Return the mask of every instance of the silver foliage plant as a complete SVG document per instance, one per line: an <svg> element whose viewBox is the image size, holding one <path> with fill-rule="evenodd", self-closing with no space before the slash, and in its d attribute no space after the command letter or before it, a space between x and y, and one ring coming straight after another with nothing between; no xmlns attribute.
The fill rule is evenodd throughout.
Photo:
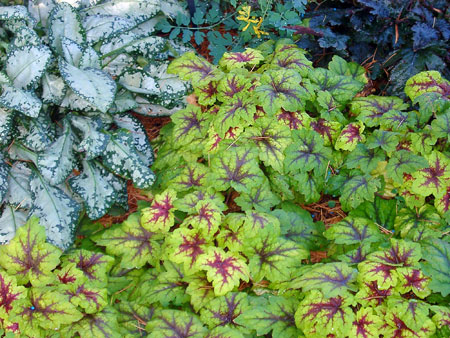
<svg viewBox="0 0 450 338"><path fill-rule="evenodd" d="M37 0L28 2L28 6L14 6L0 7L0 197L2 203L0 211L0 244L6 243L14 236L16 229L32 216L38 216L46 227L48 241L66 250L72 243L77 224L84 210L91 219L101 218L113 205L127 206L126 180L131 179L138 188L150 188L155 178L149 167L153 162L154 156L142 124L128 112L132 110L145 114L151 111L167 111L180 105L189 88L186 83L167 73L168 57L174 52L182 52L184 47L156 35L158 22L166 16L175 16L181 9L176 1L144 0L113 0L107 1L85 0Z"/></svg>

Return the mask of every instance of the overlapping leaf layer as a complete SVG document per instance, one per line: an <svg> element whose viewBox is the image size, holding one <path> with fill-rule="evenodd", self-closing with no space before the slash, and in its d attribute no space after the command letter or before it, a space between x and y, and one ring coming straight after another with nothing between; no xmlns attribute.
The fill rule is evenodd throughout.
<svg viewBox="0 0 450 338"><path fill-rule="evenodd" d="M219 68L189 52L168 67L185 79L194 79L193 87L209 90L208 97L199 95L199 104L188 106L174 115L171 123L162 129L158 155L153 168L159 176L150 203L145 203L124 222L105 230L86 223L83 230L90 237L79 242L80 248L64 254L43 241L42 230L32 221L0 252L8 258L0 262L5 297L0 305L3 329L35 337L57 336L70 337L254 337L259 336L288 337L447 337L450 330L450 260L448 194L450 183L450 149L440 121L449 113L449 95L441 89L449 84L435 72L422 73L408 81L407 88L416 110L394 98L364 97L359 94L365 85L364 70L335 56L328 69L314 68L306 62L304 52L292 44L281 42L256 48L259 62L235 67L235 63L223 62ZM315 220L301 205L334 196L348 216L336 224L327 226ZM310 264L310 252L327 250L327 258L317 264ZM42 318L54 318L54 329ZM298 57L300 66L294 66L293 57ZM64 319L57 317L61 311L66 311Z"/></svg>

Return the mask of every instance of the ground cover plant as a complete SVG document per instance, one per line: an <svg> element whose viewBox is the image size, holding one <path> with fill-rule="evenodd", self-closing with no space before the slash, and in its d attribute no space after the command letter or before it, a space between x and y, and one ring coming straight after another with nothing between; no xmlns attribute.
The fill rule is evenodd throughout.
<svg viewBox="0 0 450 338"><path fill-rule="evenodd" d="M1 247L0 276L0 318L5 333L34 337L256 337L448 337L450 332L450 245L449 241L450 165L449 151L450 85L438 72L423 72L408 80L405 90L411 102L394 97L362 96L367 79L363 68L335 56L327 68L314 68L299 48L287 40L242 52L225 54L217 67L190 52L170 63L168 71L192 82L198 101L173 115L171 123L163 128L154 169L157 174L151 203L145 203L124 222L107 229L92 223L84 223L76 248L65 253L45 242L44 231L32 218L8 244ZM316 221L300 205L316 201L325 195L338 199L349 216L328 228ZM310 264L310 252L325 249L328 257L320 263Z"/></svg>
<svg viewBox="0 0 450 338"><path fill-rule="evenodd" d="M166 72L170 53L185 48L156 35L155 25L166 15L173 15L182 10L174 1L132 1L120 0L97 2L73 1L69 2L46 1L28 1L28 6L12 6L0 7L0 70L0 144L1 148L0 183L1 216L0 221L0 243L4 243L13 237L16 229L32 215L38 216L46 227L50 242L64 249L71 245L76 226L84 210L92 220L101 217L115 205L127 206L127 178L140 188L149 188L154 180L154 174L149 168L153 161L153 152L141 123L127 112L131 109L143 113L163 107L172 108L180 103L190 86Z"/></svg>

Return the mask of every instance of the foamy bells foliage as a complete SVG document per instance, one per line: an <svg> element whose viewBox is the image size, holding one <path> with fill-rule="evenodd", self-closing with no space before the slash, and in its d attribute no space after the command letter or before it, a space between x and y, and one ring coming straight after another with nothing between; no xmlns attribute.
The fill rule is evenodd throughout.
<svg viewBox="0 0 450 338"><path fill-rule="evenodd" d="M167 73L169 47L178 50L184 48L155 35L157 23L166 15L173 16L182 9L176 2L148 1L78 1L64 2L45 0L28 2L28 8L21 6L0 7L2 49L6 49L6 57L0 58L1 71L0 76L1 91L0 100L0 143L3 150L0 168L1 198L3 212L0 219L0 243L5 243L14 236L15 230L31 215L39 216L45 224L49 241L64 249L71 245L75 229L83 209L92 220L101 217L114 205L127 206L126 179L131 179L138 188L150 188L155 178L149 167L153 162L153 152L141 122L125 113L132 109L144 113L148 111L148 104L164 106L169 109L179 104L189 88L188 84Z"/></svg>

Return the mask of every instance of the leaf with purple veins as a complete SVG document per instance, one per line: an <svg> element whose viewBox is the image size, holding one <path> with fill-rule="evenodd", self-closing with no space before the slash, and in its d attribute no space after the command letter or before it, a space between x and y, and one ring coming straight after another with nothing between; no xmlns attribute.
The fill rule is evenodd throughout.
<svg viewBox="0 0 450 338"><path fill-rule="evenodd" d="M192 105L188 105L185 109L180 110L172 115L172 121L174 124L173 133L174 147L179 148L187 145L196 139L200 139L205 137L208 131L209 125L209 114L202 112L200 107Z"/></svg>
<svg viewBox="0 0 450 338"><path fill-rule="evenodd" d="M424 157L428 160L429 166L414 173L413 174L414 181L412 187L412 192L425 196L431 195L432 194L437 197L443 196L447 189L447 180L450 179L450 159L442 153L434 151L431 154Z"/></svg>
<svg viewBox="0 0 450 338"><path fill-rule="evenodd" d="M249 270L243 259L234 254L227 252L220 248L210 247L206 253L200 256L197 263L199 268L206 271L208 279L214 285L214 291L217 296L223 295L232 290L240 284L240 280L247 281L249 280Z"/></svg>
<svg viewBox="0 0 450 338"><path fill-rule="evenodd" d="M244 70L236 70L225 75L220 81L218 87L218 99L224 103L230 101L235 95L239 95L240 97L244 97L249 94L248 89L252 86L251 77L255 75Z"/></svg>
<svg viewBox="0 0 450 338"><path fill-rule="evenodd" d="M141 213L142 214L141 221L142 226L146 229L153 232L160 232L164 233L169 231L174 224L174 213L175 209L173 204L176 199L177 193L170 189L169 189L159 194L155 195L154 199L151 206L142 210Z"/></svg>
<svg viewBox="0 0 450 338"><path fill-rule="evenodd" d="M168 74L175 74L179 76L182 80L189 80L193 83L198 83L216 81L221 78L223 73L215 66L211 64L205 59L194 54L194 52L187 52L180 57L172 61L169 66L167 70Z"/></svg>
<svg viewBox="0 0 450 338"><path fill-rule="evenodd" d="M209 170L205 165L195 162L187 165L181 172L173 181L170 185L170 187L177 191L191 191L195 189L199 189L203 188L206 184L206 177Z"/></svg>
<svg viewBox="0 0 450 338"><path fill-rule="evenodd" d="M205 308L201 310L200 315L203 322L211 329L220 326L239 329L244 334L248 332L245 327L237 322L236 319L243 314L249 309L248 296L245 292L233 292L223 296L217 297L208 304Z"/></svg>
<svg viewBox="0 0 450 338"><path fill-rule="evenodd" d="M0 253L2 258L0 264L10 275L14 275L17 279L17 283L21 285L31 282L32 286L43 286L51 282L54 278L52 271L59 263L59 259L61 255L61 250L54 246L46 242L45 228L40 226L37 218L31 217L26 224L18 229L14 238L7 244L0 247Z"/></svg>
<svg viewBox="0 0 450 338"><path fill-rule="evenodd" d="M214 288L207 278L205 273L201 272L194 275L185 277L184 280L188 285L186 289L186 293L190 296L190 302L195 311L198 312L207 305L214 299L215 299Z"/></svg>
<svg viewBox="0 0 450 338"><path fill-rule="evenodd" d="M191 313L185 311L173 310L163 310L150 321L146 324L146 329L149 333L148 338L167 338L171 337L176 338L204 338L207 332L207 330L197 316Z"/></svg>
<svg viewBox="0 0 450 338"><path fill-rule="evenodd" d="M270 295L250 299L250 309L246 311L236 319L237 323L246 326L248 329L255 330L258 336L263 336L272 332L272 337L298 338L301 334L301 331L296 327L294 315L298 307L299 300L294 297L286 297Z"/></svg>
<svg viewBox="0 0 450 338"><path fill-rule="evenodd" d="M331 335L336 335L336 337L343 337L351 331L352 324L355 320L355 314L350 306L354 303L352 295L344 298L340 296L330 298L326 297L319 291L313 290L302 300L295 314L295 320L297 327L299 327L307 337L316 338L322 338Z"/></svg>
<svg viewBox="0 0 450 338"><path fill-rule="evenodd" d="M380 242L384 240L377 226L371 221L365 218L348 216L340 222L327 229L324 234L327 239L332 240L337 244L366 244Z"/></svg>
<svg viewBox="0 0 450 338"><path fill-rule="evenodd" d="M224 68L226 67L229 71L230 70L238 68L243 68L247 66L255 66L259 64L264 58L263 54L257 49L248 48L242 52L225 52L219 62L219 65Z"/></svg>
<svg viewBox="0 0 450 338"><path fill-rule="evenodd" d="M256 112L256 106L253 100L249 98L239 95L235 95L234 97L229 99L222 104L214 120L213 125L218 134L221 138L225 137L226 132L231 128L237 126L247 126L254 122L254 116Z"/></svg>
<svg viewBox="0 0 450 338"><path fill-rule="evenodd" d="M340 295L342 296L348 293L348 291L354 291L355 289L354 283L356 279L357 273L356 269L350 267L347 263L338 263L316 264L313 266L308 266L302 269L302 275L294 279L290 284L294 288L301 288L305 292L311 290L320 290L321 292L329 297L334 297Z"/></svg>
<svg viewBox="0 0 450 338"><path fill-rule="evenodd" d="M3 271L0 271L0 320L7 320L14 311L18 299L24 298L26 295L26 290L23 286L18 286L15 276L10 276Z"/></svg>
<svg viewBox="0 0 450 338"><path fill-rule="evenodd" d="M398 277L397 290L402 294L406 294L411 291L418 297L423 299L428 296L431 292L428 286L431 279L423 274L422 270L409 268L401 268L397 269Z"/></svg>
<svg viewBox="0 0 450 338"><path fill-rule="evenodd" d="M413 102L420 96L426 93L436 93L444 98L450 98L450 83L446 79L442 77L440 73L436 71L426 71L419 73L409 79L406 83L405 88L405 92Z"/></svg>
<svg viewBox="0 0 450 338"><path fill-rule="evenodd" d="M376 314L374 312L372 308L360 308L355 315L356 319L352 322L351 337L358 338L378 338L380 334L378 330L382 323L382 319Z"/></svg>
<svg viewBox="0 0 450 338"><path fill-rule="evenodd" d="M404 110L408 108L408 104L405 104L401 98L395 97L368 95L370 96L364 97L358 97L353 100L351 104L351 112L356 115L357 115L357 119L363 122L369 127L378 126L381 120L385 114L391 111L396 111L396 112Z"/></svg>
<svg viewBox="0 0 450 338"><path fill-rule="evenodd" d="M218 207L220 211L224 211L228 208L224 203L224 196L216 191L211 187L206 190L198 190L193 192L186 195L181 198L177 198L174 202L175 209L191 214L196 212L195 206L201 201L208 201L212 203Z"/></svg>
<svg viewBox="0 0 450 338"><path fill-rule="evenodd" d="M351 151L356 148L357 144L361 143L365 141L365 137L363 133L365 127L362 122L354 122L349 124L342 129L340 134L336 141L335 146L336 150L346 150Z"/></svg>

